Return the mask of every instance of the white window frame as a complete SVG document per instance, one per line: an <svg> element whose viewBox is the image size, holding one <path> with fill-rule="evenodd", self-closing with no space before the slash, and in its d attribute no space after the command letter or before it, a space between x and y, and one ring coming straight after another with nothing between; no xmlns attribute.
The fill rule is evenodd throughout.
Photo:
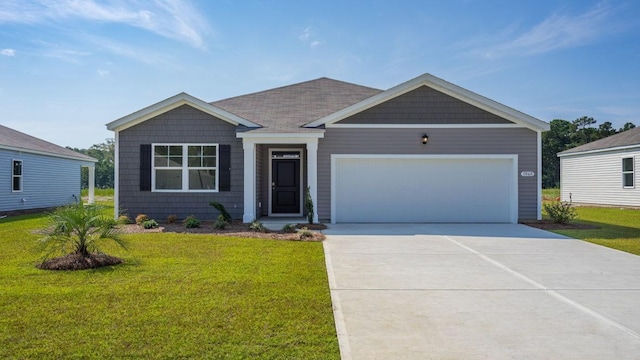
<svg viewBox="0 0 640 360"><path fill-rule="evenodd" d="M168 193L185 192L196 193L200 192L214 193L219 191L219 180L220 176L219 169L219 144L215 143L153 143L151 150L151 173L152 192L170 192ZM215 146L216 150L216 167L188 167L188 148L191 146ZM182 167L155 167L155 150L156 146L182 146ZM205 170L215 170L215 189L189 189L189 171L194 169ZM182 189L156 189L156 169L165 170L181 170L182 178Z"/></svg>
<svg viewBox="0 0 640 360"><path fill-rule="evenodd" d="M21 160L16 159L12 159L11 164L11 186L12 192L22 192L23 190L24 167L23 161ZM15 163L17 162L21 163L20 164L21 174L17 176L14 172L15 168ZM19 190L15 190L14 185L15 178L19 178L19 182L20 186Z"/></svg>
<svg viewBox="0 0 640 360"><path fill-rule="evenodd" d="M628 189L636 188L635 187L635 157L631 156L624 156L623 155L621 164L622 168L621 167L622 173L622 184L623 188ZM628 159L632 160L631 161L631 170L625 171L624 168L624 162ZM631 174L631 178L632 184L631 186L625 184L625 175L629 175L627 174Z"/></svg>

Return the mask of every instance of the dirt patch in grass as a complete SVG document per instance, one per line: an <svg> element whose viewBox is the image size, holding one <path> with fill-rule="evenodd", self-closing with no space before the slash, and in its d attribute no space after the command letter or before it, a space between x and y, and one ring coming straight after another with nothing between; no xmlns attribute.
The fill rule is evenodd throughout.
<svg viewBox="0 0 640 360"><path fill-rule="evenodd" d="M597 226L581 223L568 223L562 224L556 223L550 220L539 220L535 221L524 221L519 223L533 227L545 230L582 230L597 229Z"/></svg>
<svg viewBox="0 0 640 360"><path fill-rule="evenodd" d="M282 240L311 241L321 241L326 238L319 230L327 229L324 224L299 224L297 228L307 227L312 233L312 237L301 239L300 233L285 233L278 231L274 231L256 232L249 230L249 224L245 224L240 221L234 221L224 229L216 229L213 222L203 221L199 228L187 228L181 223L162 223L158 228L150 229L145 229L141 226L134 224L119 225L119 227L122 233L180 233L203 234L209 234L250 238L258 238Z"/></svg>
<svg viewBox="0 0 640 360"><path fill-rule="evenodd" d="M47 260L37 266L37 268L45 270L78 270L93 269L101 267L117 265L123 263L123 260L119 258L105 254L90 254L89 257L85 257L80 254L68 254L68 255Z"/></svg>

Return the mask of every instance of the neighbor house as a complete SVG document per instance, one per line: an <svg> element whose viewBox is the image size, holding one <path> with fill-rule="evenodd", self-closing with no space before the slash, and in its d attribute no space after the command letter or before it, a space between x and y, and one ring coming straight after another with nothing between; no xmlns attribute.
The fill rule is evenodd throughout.
<svg viewBox="0 0 640 360"><path fill-rule="evenodd" d="M116 156L116 208L133 216L143 213L160 220L171 214L184 217L192 214L203 219L212 218L216 211L208 205L213 200L222 203L233 216L247 222L266 216L300 216L304 214L303 200L307 188L314 204L316 221L347 222L481 222L514 223L521 219L540 219L541 180L541 133L549 129L547 123L428 74L424 74L387 90L381 90L335 80L323 78L209 103L184 93L179 94L107 124L107 128L115 132Z"/></svg>
<svg viewBox="0 0 640 360"><path fill-rule="evenodd" d="M0 173L0 215L10 212L56 207L80 200L81 178L81 167L89 167L89 179L93 180L95 167L96 159L74 151L0 125L0 159L3 169ZM93 202L93 181L89 182L89 189L90 201Z"/></svg>
<svg viewBox="0 0 640 360"><path fill-rule="evenodd" d="M640 157L640 128L635 128L611 136L576 147L559 153L560 161L560 172L561 200L582 204L617 205L624 206L640 206L640 190L635 177Z"/></svg>

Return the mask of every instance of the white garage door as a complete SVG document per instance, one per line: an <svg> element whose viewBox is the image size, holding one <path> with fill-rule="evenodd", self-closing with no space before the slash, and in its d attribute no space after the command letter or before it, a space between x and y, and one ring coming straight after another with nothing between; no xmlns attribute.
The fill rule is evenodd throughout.
<svg viewBox="0 0 640 360"><path fill-rule="evenodd" d="M486 158L480 157L437 156L433 157L399 156L382 156L334 155L332 162L332 222L517 222L517 178L515 174L515 157L511 156Z"/></svg>

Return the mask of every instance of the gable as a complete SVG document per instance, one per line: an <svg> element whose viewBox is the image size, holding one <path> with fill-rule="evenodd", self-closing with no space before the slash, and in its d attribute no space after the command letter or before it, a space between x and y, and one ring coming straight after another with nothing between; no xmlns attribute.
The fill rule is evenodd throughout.
<svg viewBox="0 0 640 360"><path fill-rule="evenodd" d="M422 87L426 87L442 93L474 107L495 115L508 121L507 123L483 123L474 125L469 123L455 124L434 124L430 126L458 127L463 126L487 127L514 126L525 127L537 132L548 131L550 127L548 123L465 89L429 74L424 74L413 79L329 115L305 125L305 127L318 127L322 126L329 127L333 126L354 127L372 126L368 124L359 124L337 123L352 116L397 98ZM391 126L398 126L403 125L413 127L425 124L391 124ZM385 127L385 123L377 126Z"/></svg>
<svg viewBox="0 0 640 360"><path fill-rule="evenodd" d="M467 103L426 86L421 86L413 90L339 121L335 124L514 124L514 123L496 115Z"/></svg>

